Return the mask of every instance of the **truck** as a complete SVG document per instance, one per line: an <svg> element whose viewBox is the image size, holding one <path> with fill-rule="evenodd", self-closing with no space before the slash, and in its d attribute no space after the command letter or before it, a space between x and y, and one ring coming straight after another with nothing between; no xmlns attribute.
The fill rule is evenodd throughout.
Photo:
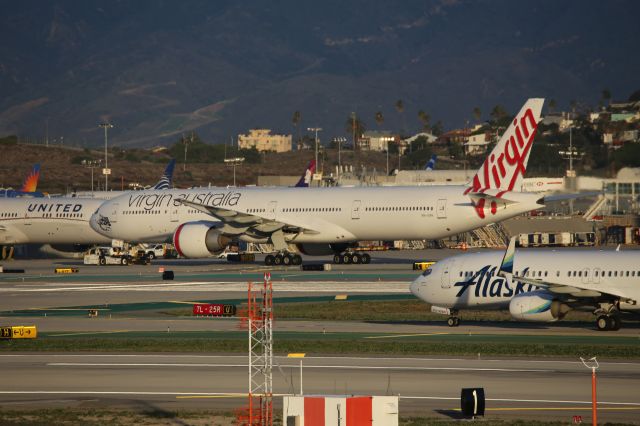
<svg viewBox="0 0 640 426"><path fill-rule="evenodd" d="M129 265L131 256L127 253L118 248L106 247L94 247L87 251L84 256L83 263L86 265L98 265L102 266L107 265Z"/></svg>

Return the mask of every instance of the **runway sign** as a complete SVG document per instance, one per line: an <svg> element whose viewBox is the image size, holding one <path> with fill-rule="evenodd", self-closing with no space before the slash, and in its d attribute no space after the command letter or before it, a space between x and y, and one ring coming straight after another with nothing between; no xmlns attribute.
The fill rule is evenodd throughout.
<svg viewBox="0 0 640 426"><path fill-rule="evenodd" d="M37 338L37 330L36 326L7 326L5 327L0 327L0 338L7 339L18 339Z"/></svg>
<svg viewBox="0 0 640 426"><path fill-rule="evenodd" d="M228 304L193 304L193 315L200 316L234 316L236 313L236 306Z"/></svg>

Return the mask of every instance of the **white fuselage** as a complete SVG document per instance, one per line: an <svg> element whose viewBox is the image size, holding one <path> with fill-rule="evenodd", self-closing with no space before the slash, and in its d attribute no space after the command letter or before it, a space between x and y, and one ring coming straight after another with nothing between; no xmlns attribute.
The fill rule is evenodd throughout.
<svg viewBox="0 0 640 426"><path fill-rule="evenodd" d="M497 276L505 251L489 251L491 252L470 253L448 258L433 265L411 284L411 292L424 301L435 306L456 309L507 309L512 298L521 293L536 290L533 285L520 283ZM640 251L560 250L531 249L517 251L514 260L513 274L569 286L577 285L587 289L603 292L614 290L629 299L640 301ZM639 305L621 304L621 309L626 310L640 309Z"/></svg>
<svg viewBox="0 0 640 426"><path fill-rule="evenodd" d="M197 203L231 210L286 224L288 228L301 230L286 234L287 241L293 243L335 243L367 240L438 239L500 221L540 207L537 194L509 193L504 196L518 202L496 206L494 214L487 210L484 219L479 216L463 186L431 186L427 187L362 187L340 188L219 188L184 190L140 191L118 197L103 204L92 220L92 225L97 231L110 238L142 242L168 240L180 224L196 220L216 221L214 217L180 204L179 199L185 199ZM100 217L107 218L111 226L100 227L98 221Z"/></svg>
<svg viewBox="0 0 640 426"><path fill-rule="evenodd" d="M55 198L24 198L4 199L0 200L0 245L27 244L33 243L44 244L88 244L109 243L111 239L95 232L91 227L89 223L91 216L105 200L57 197Z"/></svg>

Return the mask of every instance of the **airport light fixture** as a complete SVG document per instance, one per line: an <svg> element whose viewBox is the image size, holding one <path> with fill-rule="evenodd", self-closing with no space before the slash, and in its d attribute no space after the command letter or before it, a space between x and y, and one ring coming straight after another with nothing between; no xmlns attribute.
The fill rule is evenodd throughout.
<svg viewBox="0 0 640 426"><path fill-rule="evenodd" d="M93 195L94 189L94 169L100 167L102 162L102 160L97 159L99 160L82 160L81 163L85 168L89 168L91 171L91 191Z"/></svg>
<svg viewBox="0 0 640 426"><path fill-rule="evenodd" d="M99 126L104 129L105 150L104 148L105 162L103 170L103 173L105 177L105 191L109 190L108 189L108 178L111 171L108 167L108 159L107 155L108 141L108 129L114 127L114 125L110 123L100 123Z"/></svg>
<svg viewBox="0 0 640 426"><path fill-rule="evenodd" d="M395 140L394 137L381 137L382 141L386 142L386 173L388 177L389 175L389 142L391 142Z"/></svg>
<svg viewBox="0 0 640 426"><path fill-rule="evenodd" d="M236 168L237 166L242 164L245 160L245 158L243 157L235 157L237 158L224 159L224 163L229 166L233 166L233 185L235 188L236 184Z"/></svg>
<svg viewBox="0 0 640 426"><path fill-rule="evenodd" d="M318 132L323 130L322 128L316 127L311 127L307 128L308 131L315 132L315 159L316 169L317 171L318 163Z"/></svg>
<svg viewBox="0 0 640 426"><path fill-rule="evenodd" d="M335 137L334 140L336 142L338 149L338 178L340 177L341 169L341 145L346 142L346 138L344 137Z"/></svg>
<svg viewBox="0 0 640 426"><path fill-rule="evenodd" d="M298 358L300 361L300 396L304 395L303 390L303 376L302 374L303 360L306 354L304 353L290 353L286 356L289 358Z"/></svg>
<svg viewBox="0 0 640 426"><path fill-rule="evenodd" d="M597 407L596 384L597 384L596 377L596 371L599 367L599 364L595 356L587 360L581 357L579 358L585 367L591 369L592 373L592 425L597 426Z"/></svg>

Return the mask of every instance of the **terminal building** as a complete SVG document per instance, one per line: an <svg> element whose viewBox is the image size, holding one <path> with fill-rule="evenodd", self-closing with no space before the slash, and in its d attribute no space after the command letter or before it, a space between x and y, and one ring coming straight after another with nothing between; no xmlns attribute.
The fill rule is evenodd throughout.
<svg viewBox="0 0 640 426"><path fill-rule="evenodd" d="M238 149L255 149L260 152L275 152L279 153L292 151L292 135L285 135L271 134L271 129L251 129L248 134L238 134Z"/></svg>

